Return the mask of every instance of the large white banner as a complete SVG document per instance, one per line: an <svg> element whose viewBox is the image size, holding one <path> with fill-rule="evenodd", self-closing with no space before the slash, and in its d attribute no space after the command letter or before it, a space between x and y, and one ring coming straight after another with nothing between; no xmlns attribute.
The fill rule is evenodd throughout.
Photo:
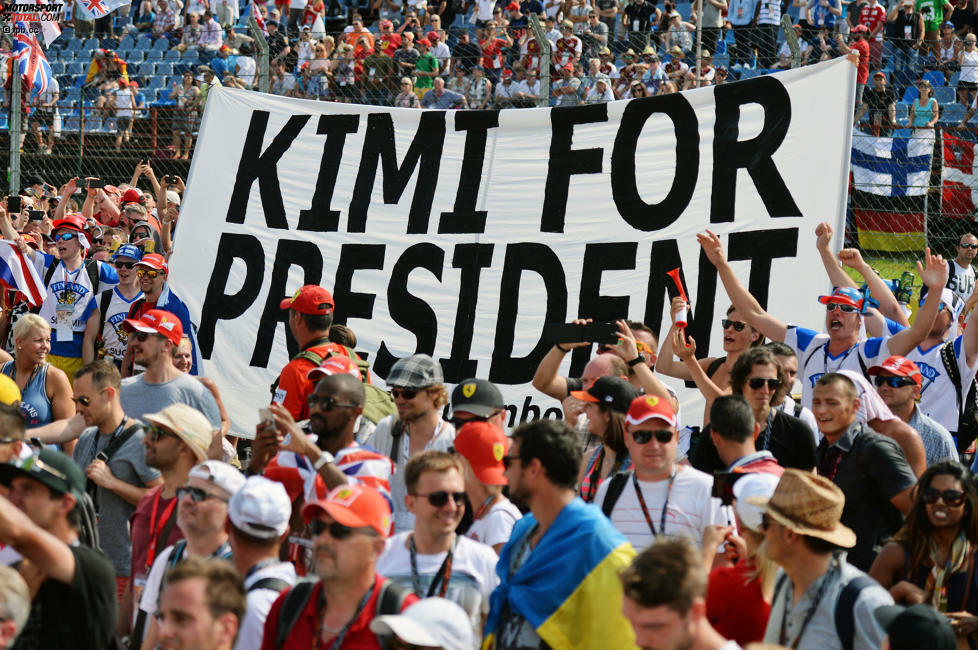
<svg viewBox="0 0 978 650"><path fill-rule="evenodd" d="M835 223L838 239L844 221L855 67L845 59L682 94L570 108L491 111L427 111L317 102L218 88L209 94L176 238L171 283L197 320L206 373L218 381L236 431L253 431L258 409L270 400L269 386L289 357L286 320L278 303L305 283L319 283L333 291L337 321L350 325L380 379L397 359L421 351L441 360L449 384L476 375L500 384L511 406L511 423L542 416L558 417L560 405L531 388L531 377L550 344L540 339L544 324L585 316L604 321L627 317L665 331L668 324L668 294L676 292L665 271L680 266L693 307L690 329L702 350L722 354L719 322L729 303L693 236L708 227L720 235L739 275L762 304L784 320L819 328L824 318L815 297L828 285L814 246L814 226L823 219ZM562 371L578 377L590 353L586 349L568 356ZM699 413L687 411L687 424L699 424Z"/></svg>

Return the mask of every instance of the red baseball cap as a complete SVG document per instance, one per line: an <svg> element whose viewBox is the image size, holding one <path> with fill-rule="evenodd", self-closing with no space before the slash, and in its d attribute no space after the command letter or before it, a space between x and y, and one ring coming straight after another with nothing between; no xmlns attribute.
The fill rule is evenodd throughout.
<svg viewBox="0 0 978 650"><path fill-rule="evenodd" d="M904 357L895 355L889 357L882 362L882 364L870 367L866 372L870 375L878 375L884 372L888 372L896 376L912 378L918 386L922 386L922 375L918 366L912 361Z"/></svg>
<svg viewBox="0 0 978 650"><path fill-rule="evenodd" d="M311 380L317 380L326 376L342 374L347 374L355 377L359 380L361 376L359 368L356 362L351 358L341 354L334 354L321 362L320 366L314 368L307 373L307 378Z"/></svg>
<svg viewBox="0 0 978 650"><path fill-rule="evenodd" d="M121 205L125 205L129 203L142 203L143 197L141 192L133 188L129 188L122 196L121 201Z"/></svg>
<svg viewBox="0 0 978 650"><path fill-rule="evenodd" d="M515 11L520 9L519 4L515 2L512 2L507 5L506 10L509 11Z"/></svg>
<svg viewBox="0 0 978 650"><path fill-rule="evenodd" d="M281 301L280 308L284 310L293 309L299 313L315 315L325 315L333 312L334 304L331 294L321 286L315 285L304 285L293 294L291 298L287 298Z"/></svg>
<svg viewBox="0 0 978 650"><path fill-rule="evenodd" d="M819 297L818 301L822 304L826 304L830 303L847 305L861 311L864 304L864 295L857 290L851 287L840 287L835 289L831 295L824 295Z"/></svg>
<svg viewBox="0 0 978 650"><path fill-rule="evenodd" d="M422 38L422 39L417 40L415 44L418 45L423 45L430 48L430 42L426 38Z"/></svg>
<svg viewBox="0 0 978 650"><path fill-rule="evenodd" d="M389 535L391 526L391 508L386 498L374 488L357 484L339 486L327 494L326 498L308 503L301 512L307 521L321 512L326 514L342 525L354 528L372 528L385 538Z"/></svg>
<svg viewBox="0 0 978 650"><path fill-rule="evenodd" d="M656 396L645 395L634 398L625 417L627 425L637 426L651 419L658 419L670 426L675 427L677 423L676 415L671 405L665 400Z"/></svg>
<svg viewBox="0 0 978 650"><path fill-rule="evenodd" d="M162 271L168 274L168 263L162 255L155 253L145 254L135 266L143 266Z"/></svg>
<svg viewBox="0 0 978 650"><path fill-rule="evenodd" d="M851 31L855 33L864 32L868 32L869 30L867 26L865 25L860 24L855 26L854 26Z"/></svg>
<svg viewBox="0 0 978 650"><path fill-rule="evenodd" d="M180 320L173 314L164 310L154 309L146 312L141 319L125 319L122 327L128 331L137 331L152 334L158 334L171 341L174 345L178 345L183 335L183 329Z"/></svg>
<svg viewBox="0 0 978 650"><path fill-rule="evenodd" d="M431 31L426 34L426 38L430 41L436 41L440 40L440 37L438 33L434 31Z"/></svg>
<svg viewBox="0 0 978 650"><path fill-rule="evenodd" d="M69 229L83 232L87 226L87 221L85 217L77 213L70 213L61 219L54 221L52 225L53 228L52 233L60 229Z"/></svg>
<svg viewBox="0 0 978 650"><path fill-rule="evenodd" d="M510 444L503 431L487 422L479 421L473 421L463 425L457 434L453 444L456 451L468 461L477 479L487 485L506 485L508 482L504 474L505 468L502 460L508 452Z"/></svg>

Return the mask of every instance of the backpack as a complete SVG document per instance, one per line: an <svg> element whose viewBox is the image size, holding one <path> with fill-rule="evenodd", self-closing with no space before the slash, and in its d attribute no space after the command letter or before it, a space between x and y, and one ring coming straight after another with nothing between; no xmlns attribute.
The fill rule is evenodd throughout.
<svg viewBox="0 0 978 650"><path fill-rule="evenodd" d="M92 287L93 294L98 292L100 281L100 272L97 260L89 259L84 262L83 265L88 276ZM43 279L43 283L46 289L53 278L55 272L59 265L57 264L51 264L48 268Z"/></svg>
<svg viewBox="0 0 978 650"><path fill-rule="evenodd" d="M255 582L247 591L249 592L260 589L267 589L274 590L280 593L293 586L285 580L273 577L266 577Z"/></svg>
<svg viewBox="0 0 978 650"><path fill-rule="evenodd" d="M855 633L854 614L854 606L861 592L866 588L878 584L875 580L865 575L861 575L854 578L844 586L835 605L834 614L834 620L837 634L843 650L853 650ZM782 573L775 587L774 598L784 588L788 580L787 574Z"/></svg>
<svg viewBox="0 0 978 650"><path fill-rule="evenodd" d="M279 615L275 638L275 648L282 648L292 629L304 610L319 579L306 579L300 581L284 596ZM401 614L404 601L412 591L388 579L381 586L377 597L376 616Z"/></svg>
<svg viewBox="0 0 978 650"><path fill-rule="evenodd" d="M959 412L958 427L956 434L958 452L964 454L978 435L978 387L975 380L970 383L967 393L962 404L962 379L957 364L957 360L953 348L953 339L942 346L940 353L942 363L954 387Z"/></svg>

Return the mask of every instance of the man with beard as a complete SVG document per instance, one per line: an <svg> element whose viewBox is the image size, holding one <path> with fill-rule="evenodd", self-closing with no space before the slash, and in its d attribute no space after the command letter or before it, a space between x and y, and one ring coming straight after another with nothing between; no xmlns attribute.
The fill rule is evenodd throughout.
<svg viewBox="0 0 978 650"><path fill-rule="evenodd" d="M266 477L284 483L297 511L301 509L303 502L310 503L323 498L327 491L342 485L356 483L370 486L389 498L389 481L394 469L392 461L372 448L359 445L354 439L357 423L362 413L365 400L365 388L360 380L348 374L334 374L322 378L308 399L310 420L298 424L284 406L274 403L268 408L274 418L258 425L248 471L253 474L264 473ZM301 524L293 519L293 534L289 539L291 559L296 562L301 576L306 568L305 548L309 547L309 539L302 533Z"/></svg>
<svg viewBox="0 0 978 650"><path fill-rule="evenodd" d="M220 413L215 400L207 388L194 377L180 371L173 365L172 350L179 345L183 335L183 328L179 319L172 313L162 310L153 309L144 313L141 318L129 318L123 321L123 326L130 334L129 347L135 362L145 367L145 373L123 379L121 396L123 409L130 416L141 420L144 414L161 410L172 404L182 403L201 411L208 419L215 431L221 428Z"/></svg>
<svg viewBox="0 0 978 650"><path fill-rule="evenodd" d="M375 565L384 548L390 525L390 507L385 497L372 488L360 485L344 485L335 489L324 499L307 504L303 510L313 541L317 581L302 581L278 598L268 613L261 650L303 650L314 647L380 649L379 639L369 628L371 620L380 615L398 614L419 599L414 594L377 574Z"/></svg>
<svg viewBox="0 0 978 650"><path fill-rule="evenodd" d="M946 286L963 300L970 300L974 291L976 275L972 264L978 254L978 237L970 232L962 235L957 246L957 255L954 260L949 260L949 278Z"/></svg>
<svg viewBox="0 0 978 650"><path fill-rule="evenodd" d="M644 650L732 650L741 647L732 641L728 642L711 626L706 614L707 575L704 569L702 555L687 538L678 537L662 541L644 550L620 576L624 587L623 612L635 632L636 644Z"/></svg>

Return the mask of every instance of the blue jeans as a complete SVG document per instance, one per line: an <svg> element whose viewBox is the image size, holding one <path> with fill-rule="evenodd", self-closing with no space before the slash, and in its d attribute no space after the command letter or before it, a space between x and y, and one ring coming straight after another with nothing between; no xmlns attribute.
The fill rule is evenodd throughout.
<svg viewBox="0 0 978 650"><path fill-rule="evenodd" d="M918 58L919 52L915 49L895 47L892 54L893 70L891 82L891 86L896 87L902 87L913 85L919 73L918 66Z"/></svg>

